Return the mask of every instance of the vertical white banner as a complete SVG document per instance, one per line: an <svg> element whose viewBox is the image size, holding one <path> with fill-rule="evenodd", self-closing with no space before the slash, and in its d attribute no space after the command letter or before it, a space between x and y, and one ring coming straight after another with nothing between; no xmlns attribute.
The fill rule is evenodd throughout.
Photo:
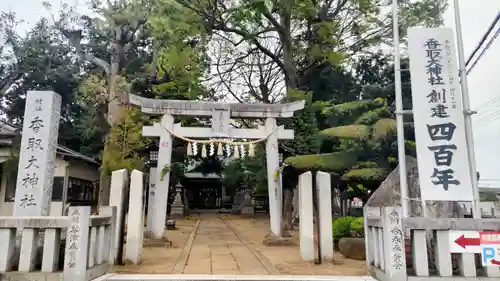
<svg viewBox="0 0 500 281"><path fill-rule="evenodd" d="M32 216L49 215L52 192L57 144L61 104L61 97L56 93L49 91L30 91L27 95L26 102L22 135L15 197L14 212L14 216Z"/></svg>
<svg viewBox="0 0 500 281"><path fill-rule="evenodd" d="M421 196L423 200L444 201L473 201L473 196L465 135L464 116L458 72L455 43L452 28L410 28L408 34L408 47L410 62L411 83L417 154Z"/></svg>

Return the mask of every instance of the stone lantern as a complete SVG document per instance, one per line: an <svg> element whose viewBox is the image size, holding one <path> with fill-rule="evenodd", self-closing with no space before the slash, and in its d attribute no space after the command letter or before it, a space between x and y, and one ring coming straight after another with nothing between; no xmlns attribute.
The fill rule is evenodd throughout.
<svg viewBox="0 0 500 281"><path fill-rule="evenodd" d="M184 205L182 201L182 187L183 187L180 182L178 182L175 187L175 196L171 209L171 213L170 213L172 217L180 217L184 216Z"/></svg>

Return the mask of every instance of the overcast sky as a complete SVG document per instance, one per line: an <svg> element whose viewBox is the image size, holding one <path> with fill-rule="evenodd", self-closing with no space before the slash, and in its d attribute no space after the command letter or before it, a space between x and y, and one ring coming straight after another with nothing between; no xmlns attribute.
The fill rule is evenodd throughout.
<svg viewBox="0 0 500 281"><path fill-rule="evenodd" d="M493 44L469 76L470 101L473 109L477 109L479 113L474 118L474 129L477 167L481 174L481 185L488 185L500 187L500 164L498 160L500 156L500 108L500 91L500 83L498 66L500 62L500 38ZM464 39L464 44L466 57L470 54L500 9L500 0L460 0L460 7ZM43 7L40 0L0 0L0 11L13 11L26 22L20 26L19 30L25 30L42 16L47 16L48 14ZM71 0L67 1L49 0L56 11L61 2L75 3L84 10L86 0ZM445 14L445 26L454 27L454 17L451 7Z"/></svg>

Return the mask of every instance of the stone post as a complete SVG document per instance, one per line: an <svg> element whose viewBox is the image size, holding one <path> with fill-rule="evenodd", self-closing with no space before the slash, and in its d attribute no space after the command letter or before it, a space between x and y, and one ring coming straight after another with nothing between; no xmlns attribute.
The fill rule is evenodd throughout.
<svg viewBox="0 0 500 281"><path fill-rule="evenodd" d="M276 128L277 124L275 118L268 117L265 122L265 129L267 134L270 134L266 141L266 152L267 174L269 201L269 207L271 231L272 235L279 237L282 237L282 229L281 225L282 217L282 196L281 185L278 180L275 180L275 174L279 168L278 134Z"/></svg>
<svg viewBox="0 0 500 281"><path fill-rule="evenodd" d="M68 215L70 220L66 235L67 242L66 243L64 263L63 280L80 281L87 281L87 263L88 259L90 218L91 207L70 207Z"/></svg>
<svg viewBox="0 0 500 281"><path fill-rule="evenodd" d="M100 215L109 216L111 217L111 226L109 230L105 230L110 232L105 234L108 238L110 240L105 241L105 243L109 243L110 247L109 248L109 253L104 255L104 260L108 262L109 265L116 265L115 251L114 247L111 245L115 245L115 241L117 238L115 235L117 223L117 218L116 214L118 209L114 206L100 206L99 209L99 213Z"/></svg>
<svg viewBox="0 0 500 281"><path fill-rule="evenodd" d="M149 181L148 203L147 210L147 229L149 234L153 234L153 216L155 204L155 200L156 186L158 173L156 167L152 167L150 168Z"/></svg>
<svg viewBox="0 0 500 281"><path fill-rule="evenodd" d="M175 185L175 192L176 192L174 200L172 204L171 211L171 217L180 217L184 216L184 205L182 201L182 186L180 183L177 183L176 187Z"/></svg>
<svg viewBox="0 0 500 281"><path fill-rule="evenodd" d="M162 170L166 167L170 168L172 151L172 137L169 132L165 130L160 136L160 144L158 157L157 176L157 182L155 190L155 200L152 217L152 233L154 238L161 239L163 236L165 227L168 199L169 185L170 173L166 173L162 178ZM174 122L173 116L169 114L164 114L161 120L161 126L171 131L173 130Z"/></svg>
<svg viewBox="0 0 500 281"><path fill-rule="evenodd" d="M243 193L242 191L237 191L234 196L233 199L231 214L241 214L241 208Z"/></svg>
<svg viewBox="0 0 500 281"><path fill-rule="evenodd" d="M402 223L401 212L400 207L383 207L382 211L383 235L383 248L385 267L385 274L388 280L407 280L406 269L405 246Z"/></svg>
<svg viewBox="0 0 500 281"><path fill-rule="evenodd" d="M116 207L116 224L114 228L114 239L112 248L113 248L112 254L113 264L117 264L120 244L124 242L121 236L121 230L124 226L122 225L123 219L125 215L125 211L123 210L124 196L127 189L126 187L128 183L128 174L126 169L120 169L122 170L113 171L111 175L111 185L110 194L113 196L110 196L110 206Z"/></svg>
<svg viewBox="0 0 500 281"><path fill-rule="evenodd" d="M27 95L26 102L20 150L19 162L13 216L49 216L50 210L57 144L61 104L61 96L51 91L29 91Z"/></svg>
<svg viewBox="0 0 500 281"><path fill-rule="evenodd" d="M125 253L126 255L126 261L136 264L139 264L143 245L143 237L144 229L143 216L144 218L143 209L143 199L142 195L143 189L143 173L137 170L133 170L131 174L129 204L127 228L127 240Z"/></svg>
<svg viewBox="0 0 500 281"><path fill-rule="evenodd" d="M318 171L316 175L316 188L318 197L319 221L320 228L319 237L319 242L321 249L321 256L323 260L328 261L333 261L333 243L332 218L331 195L331 181L330 174L324 172Z"/></svg>
<svg viewBox="0 0 500 281"><path fill-rule="evenodd" d="M313 211L313 204L312 181L312 172L307 172L299 175L299 200L300 204L299 215L300 243L300 249L301 259L305 261L314 261L314 234Z"/></svg>
<svg viewBox="0 0 500 281"><path fill-rule="evenodd" d="M252 198L251 191L249 190L245 190L244 189L243 194L241 209L241 215L244 216L251 216L255 215L255 212L254 207L252 202Z"/></svg>

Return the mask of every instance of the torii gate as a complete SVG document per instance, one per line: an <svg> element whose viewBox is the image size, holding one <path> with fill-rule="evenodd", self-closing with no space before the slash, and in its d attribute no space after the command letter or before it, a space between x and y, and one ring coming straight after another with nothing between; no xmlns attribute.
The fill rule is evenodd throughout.
<svg viewBox="0 0 500 281"><path fill-rule="evenodd" d="M162 198L162 200L154 200L151 231L155 239L163 237L166 219L169 184L169 173L167 173L161 181L161 172L163 167L171 165L172 145L172 134L183 137L202 138L256 139L266 138L266 155L269 201L271 231L273 235L281 237L282 203L282 187L280 182L274 180L274 174L279 168L278 139L294 139L294 133L293 129L286 129L282 126L277 127L276 118L289 118L293 117L294 112L303 109L306 101L300 101L282 104L262 104L220 103L204 101L164 100L144 98L136 95L130 95L130 103L141 107L142 112L151 115L163 115L160 123L156 123L152 126L143 126L143 136L154 137L160 137L160 142L158 158L157 181L155 191L155 198ZM198 127L182 127L180 123L174 123L174 115L187 116L212 116L212 128ZM265 118L265 126L261 126L257 129L249 129L229 128L230 118Z"/></svg>

